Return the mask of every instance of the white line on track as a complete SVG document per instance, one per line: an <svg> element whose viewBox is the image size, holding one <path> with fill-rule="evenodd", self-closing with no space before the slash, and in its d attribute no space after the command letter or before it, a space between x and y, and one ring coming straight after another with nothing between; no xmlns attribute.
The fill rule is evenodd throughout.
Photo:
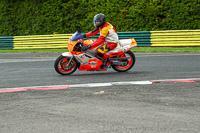
<svg viewBox="0 0 200 133"><path fill-rule="evenodd" d="M57 57L53 57L49 56L51 57L35 57L27 59L28 58L22 58L18 57L17 59L17 57L8 59L1 59L0 57L0 63L11 63L24 62L28 62L43 61L55 61ZM167 56L165 57L182 56L200 56L200 53L135 53L136 55L136 57L154 57L152 56L156 57L156 56L160 57Z"/></svg>
<svg viewBox="0 0 200 133"><path fill-rule="evenodd" d="M12 63L25 62L32 62L45 61L53 61L56 59L0 59L0 63Z"/></svg>
<svg viewBox="0 0 200 133"><path fill-rule="evenodd" d="M4 88L0 89L0 93L19 92L21 91L36 90L55 90L64 89L80 87L103 87L107 86L124 85L148 85L157 83L168 82L186 82L184 83L191 82L195 82L200 81L200 78L190 78L188 79L168 79L158 80L142 81L131 81L117 82L101 83L96 83L82 84L66 85L57 85L41 86L24 87L14 88Z"/></svg>

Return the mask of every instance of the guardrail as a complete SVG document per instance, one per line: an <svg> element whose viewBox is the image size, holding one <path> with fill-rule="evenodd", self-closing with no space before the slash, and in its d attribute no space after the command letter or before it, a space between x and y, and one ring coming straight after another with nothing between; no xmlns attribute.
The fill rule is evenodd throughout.
<svg viewBox="0 0 200 133"><path fill-rule="evenodd" d="M3 37L0 37L0 49L13 49L13 37L11 36L7 36Z"/></svg>
<svg viewBox="0 0 200 133"><path fill-rule="evenodd" d="M136 42L137 42L138 46L151 46L151 37L150 39L151 35L151 32L149 31L135 31L133 32L116 32L118 33L119 39L124 39L135 38ZM100 36L99 35L98 33L97 35L87 38L88 39L96 39Z"/></svg>
<svg viewBox="0 0 200 133"><path fill-rule="evenodd" d="M170 30L168 31L151 31L151 46L200 46L200 30Z"/></svg>
<svg viewBox="0 0 200 133"><path fill-rule="evenodd" d="M119 39L122 39L135 38L138 44L138 46L200 46L200 30L169 30L167 31L143 31L123 32L118 32ZM72 34L55 34L51 35L41 35L21 36L16 36L0 37L0 49L33 49L54 48L67 48L67 42L69 38ZM96 35L86 39L97 39L99 35L99 34Z"/></svg>
<svg viewBox="0 0 200 133"><path fill-rule="evenodd" d="M67 42L69 38L72 34L55 34L53 35L40 35L24 36L14 36L13 43L14 41L13 46L14 44L14 49L35 49L52 48L67 48Z"/></svg>

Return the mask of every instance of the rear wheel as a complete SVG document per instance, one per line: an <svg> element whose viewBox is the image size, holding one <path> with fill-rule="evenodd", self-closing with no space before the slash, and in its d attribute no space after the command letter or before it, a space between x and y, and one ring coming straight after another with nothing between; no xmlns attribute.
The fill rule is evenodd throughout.
<svg viewBox="0 0 200 133"><path fill-rule="evenodd" d="M76 71L77 67L77 63L74 59L74 58L65 57L61 55L62 56L59 56L56 60L54 64L54 69L55 67L56 72L62 75L69 75Z"/></svg>
<svg viewBox="0 0 200 133"><path fill-rule="evenodd" d="M117 71L120 72L125 72L129 70L134 66L136 58L135 60L135 56L133 52L129 51L127 51L127 52L119 56L119 57L124 58L124 57L128 59L125 61L124 60L120 62L123 62L123 65L113 65L112 68Z"/></svg>

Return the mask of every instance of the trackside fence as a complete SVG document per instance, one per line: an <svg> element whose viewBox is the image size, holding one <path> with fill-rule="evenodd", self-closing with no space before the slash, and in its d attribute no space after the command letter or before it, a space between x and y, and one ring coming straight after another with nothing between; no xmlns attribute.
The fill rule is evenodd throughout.
<svg viewBox="0 0 200 133"><path fill-rule="evenodd" d="M153 46L151 47L158 46L160 47L165 46L200 46L200 30L169 30L167 31L140 31L122 32L118 32L119 39L122 39L135 38L139 46L143 47L144 46ZM36 49L57 48L67 48L67 42L69 38L72 34L55 34L51 35L40 35L20 36L6 36L0 37L0 49ZM99 35L99 34L98 34L94 36L86 39L97 39Z"/></svg>
<svg viewBox="0 0 200 133"><path fill-rule="evenodd" d="M3 36L5 37L0 37L0 49L13 49L13 36Z"/></svg>
<svg viewBox="0 0 200 133"><path fill-rule="evenodd" d="M168 31L151 31L151 46L200 46L200 30L170 30Z"/></svg>

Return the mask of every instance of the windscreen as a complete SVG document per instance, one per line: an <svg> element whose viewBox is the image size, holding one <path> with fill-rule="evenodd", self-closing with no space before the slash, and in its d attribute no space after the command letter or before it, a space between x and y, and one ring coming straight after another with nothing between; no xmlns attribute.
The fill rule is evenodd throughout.
<svg viewBox="0 0 200 133"><path fill-rule="evenodd" d="M78 35L82 34L78 31L76 32L72 35L71 41L78 41L80 39L83 39L79 37L81 36Z"/></svg>

